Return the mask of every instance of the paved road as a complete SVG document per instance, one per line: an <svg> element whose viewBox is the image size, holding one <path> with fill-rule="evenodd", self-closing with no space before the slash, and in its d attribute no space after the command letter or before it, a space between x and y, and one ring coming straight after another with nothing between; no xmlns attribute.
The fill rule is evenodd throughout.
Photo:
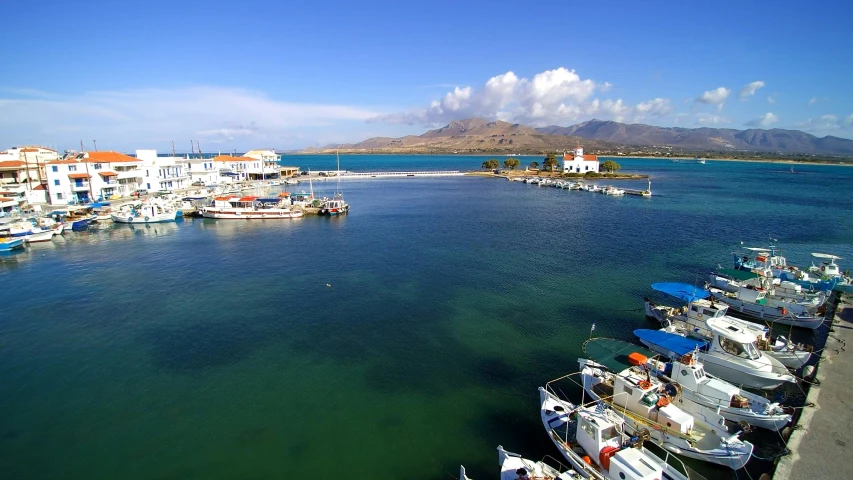
<svg viewBox="0 0 853 480"><path fill-rule="evenodd" d="M838 312L817 371L817 376L821 384L811 387L807 401L815 403L817 407L805 409L799 423L802 427L790 436L788 447L794 452L780 460L774 476L774 480L795 480L844 479L853 478L853 304L839 304Z"/></svg>

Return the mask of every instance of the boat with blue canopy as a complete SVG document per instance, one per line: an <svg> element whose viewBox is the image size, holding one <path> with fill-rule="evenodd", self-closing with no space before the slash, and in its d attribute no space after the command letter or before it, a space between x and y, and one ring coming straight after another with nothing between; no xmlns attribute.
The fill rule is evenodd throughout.
<svg viewBox="0 0 853 480"><path fill-rule="evenodd" d="M772 389L786 382L796 382L795 378L781 362L762 353L755 345L756 337L739 323L725 317L708 319L706 324L712 335L709 340L699 340L660 330L640 329L633 331L641 343L650 349L668 358L676 359L688 354L692 354L705 365L705 369L713 375L738 385L764 389Z"/></svg>

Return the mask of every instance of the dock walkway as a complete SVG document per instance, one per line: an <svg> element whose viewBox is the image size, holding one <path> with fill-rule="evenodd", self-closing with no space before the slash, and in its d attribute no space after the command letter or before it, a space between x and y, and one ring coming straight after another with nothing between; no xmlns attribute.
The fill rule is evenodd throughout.
<svg viewBox="0 0 853 480"><path fill-rule="evenodd" d="M788 442L788 447L793 453L782 458L775 469L774 480L825 479L853 478L853 455L850 450L853 446L853 361L853 302L848 294L846 303L839 303L835 319L821 359L817 368L817 377L821 385L812 385L806 401L814 403L816 407L804 409L798 424L803 427L793 432Z"/></svg>

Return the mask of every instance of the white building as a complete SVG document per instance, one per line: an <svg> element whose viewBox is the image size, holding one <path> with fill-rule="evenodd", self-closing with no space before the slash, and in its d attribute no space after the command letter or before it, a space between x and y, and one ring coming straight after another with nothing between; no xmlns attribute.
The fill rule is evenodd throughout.
<svg viewBox="0 0 853 480"><path fill-rule="evenodd" d="M158 157L156 150L136 150L136 158L142 161L142 165L140 168L144 174L141 187L150 191L171 191L182 189L189 188L191 182L186 159L182 157L171 156L165 157Z"/></svg>
<svg viewBox="0 0 853 480"><path fill-rule="evenodd" d="M22 146L20 147L13 147L4 151L0 151L0 164L4 164L7 162L21 162L26 167L24 172L19 172L14 175L22 184L28 177L33 182L44 183L46 179L45 170L45 162L56 160L60 157L55 150L49 148L38 146ZM0 172L0 182L11 177L7 168L4 174ZM20 175L24 175L23 179Z"/></svg>
<svg viewBox="0 0 853 480"><path fill-rule="evenodd" d="M588 172L599 172L599 161L597 155L584 155L582 147L578 146L572 153L564 153L563 160L563 173L579 173L584 174Z"/></svg>
<svg viewBox="0 0 853 480"><path fill-rule="evenodd" d="M201 182L208 186L213 185L217 185L223 183L229 183L233 181L233 177L226 175L220 175L220 169L228 170L223 164L219 164L210 158L189 158L185 160L187 166L187 170L190 177L190 184Z"/></svg>
<svg viewBox="0 0 853 480"><path fill-rule="evenodd" d="M247 171L248 179L257 180L278 176L280 175L280 170L278 162L280 157L272 150L251 150L242 156L260 160L260 165L257 161L251 164Z"/></svg>
<svg viewBox="0 0 853 480"><path fill-rule="evenodd" d="M47 186L50 196L49 203L54 204L82 203L94 200L116 198L130 195L141 187L145 172L141 169L143 161L118 152L104 151L106 152L85 152L69 155L62 159L51 161L46 163Z"/></svg>

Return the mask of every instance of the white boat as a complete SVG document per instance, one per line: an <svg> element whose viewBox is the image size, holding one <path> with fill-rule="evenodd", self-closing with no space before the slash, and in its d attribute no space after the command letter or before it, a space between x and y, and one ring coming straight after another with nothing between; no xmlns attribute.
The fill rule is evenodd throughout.
<svg viewBox="0 0 853 480"><path fill-rule="evenodd" d="M741 325L726 318L711 318L706 323L713 336L710 341L697 340L681 336L677 334L659 330L638 329L633 332L646 347L670 359L679 358L698 349L698 359L711 374L738 385L762 389L771 389L787 382L794 383L796 379L779 360L762 354L754 345L755 337L744 329Z"/></svg>
<svg viewBox="0 0 853 480"><path fill-rule="evenodd" d="M650 438L648 430L642 430L629 433L625 420L601 402L596 407L576 406L565 400L561 399L547 387L539 387L540 399L540 415L548 436L572 467L585 477L597 480L688 480L687 470L679 460L666 451L666 458L662 459L643 446L643 442ZM680 463L682 472L667 462L671 459Z"/></svg>
<svg viewBox="0 0 853 480"><path fill-rule="evenodd" d="M646 297L644 304L646 317L659 322L665 331L710 342L713 338L713 333L707 325L707 321L712 318L724 318L735 323L754 336L756 349L768 356L777 360L786 367L796 369L801 367L809 361L813 347L796 343L781 335L771 337L771 329L766 326L733 317L727 315L728 307L725 303L706 300L710 295L709 291L688 284L676 283L657 283L652 285L653 289L673 296L688 303L684 307L678 308L656 304Z"/></svg>
<svg viewBox="0 0 853 480"><path fill-rule="evenodd" d="M825 320L823 316L818 314L811 308L812 304L806 304L790 302L767 296L767 291L749 286L740 286L737 292L730 292L709 286L708 290L713 298L728 305L730 312L739 314L748 319L767 322L782 324L811 329L815 329L821 326Z"/></svg>
<svg viewBox="0 0 853 480"><path fill-rule="evenodd" d="M802 304L811 312L817 312L825 303L828 297L824 291L804 290L803 286L797 283L772 276L772 272L766 271L751 271L731 269L719 269L709 275L709 286L730 292L735 293L742 287L762 289L766 290L768 298Z"/></svg>
<svg viewBox="0 0 853 480"><path fill-rule="evenodd" d="M566 468L552 459L552 463L558 463L562 468L559 469L550 465L544 461L535 461L523 458L521 455L507 451L501 446L497 446L499 461L501 467L500 480L518 480L522 479L533 480L579 480L583 478L579 473L570 468ZM471 480L466 474L464 466L460 466L459 480ZM546 459L551 458L546 456Z"/></svg>
<svg viewBox="0 0 853 480"><path fill-rule="evenodd" d="M26 243L30 243L43 242L51 241L53 237L56 233L53 229L48 229L44 230L37 227L33 227L28 235L24 237Z"/></svg>
<svg viewBox="0 0 853 480"><path fill-rule="evenodd" d="M283 180L283 183L287 185L295 185L299 184L299 180L294 178L287 178Z"/></svg>
<svg viewBox="0 0 853 480"><path fill-rule="evenodd" d="M202 217L216 219L288 219L299 218L303 216L303 211L291 210L289 197L275 198L262 198L254 196L241 197L237 196L214 197L213 205L201 208Z"/></svg>
<svg viewBox="0 0 853 480"><path fill-rule="evenodd" d="M834 279L839 278L843 280L843 283L849 283L849 278L844 276L841 271L839 266L834 262L837 260L842 259L842 257L830 254L822 253L811 253L812 256L823 261L820 266L813 264L808 269L810 273L822 279Z"/></svg>
<svg viewBox="0 0 853 480"><path fill-rule="evenodd" d="M349 210L349 204L344 201L343 194L340 190L340 178L338 178L338 184L336 188L336 192L333 198L324 201L319 211L320 215L335 216L347 214ZM337 159L337 171L340 172L339 156L336 153Z"/></svg>
<svg viewBox="0 0 853 480"><path fill-rule="evenodd" d="M8 239L21 239L26 243L46 242L51 240L56 233L56 229L36 226L31 220L19 220L14 222L2 225L2 236Z"/></svg>
<svg viewBox="0 0 853 480"><path fill-rule="evenodd" d="M737 470L743 467L752 456L753 444L739 439L738 434L729 434L723 417L709 409L699 406L689 413L674 404L674 395L669 394L662 383L644 368L646 357L642 356L643 363L614 372L609 371L602 365L588 359L578 359L584 389L593 399L607 402L616 414L622 416L629 423L633 422L649 430L651 439L670 452L691 458L728 467Z"/></svg>
<svg viewBox="0 0 853 480"><path fill-rule="evenodd" d="M696 355L689 354L670 361L666 361L639 346L619 340L607 338L593 338L584 343L583 352L595 361L594 367L606 368L612 372L620 372L628 368L633 368L640 372L648 371L664 384L665 390L671 401L683 410L693 415L705 415L707 409L716 412L727 420L769 430L778 431L791 421L793 410L771 401L760 395L754 394L706 373L703 366Z"/></svg>
<svg viewBox="0 0 853 480"><path fill-rule="evenodd" d="M602 190L602 193L613 196L621 196L625 195L625 191L624 189L620 189L613 186L608 186Z"/></svg>
<svg viewBox="0 0 853 480"><path fill-rule="evenodd" d="M164 205L152 200L142 202L137 202L120 207L118 210L110 215L113 221L117 223L132 224L143 224L173 222L176 220L176 212L168 208Z"/></svg>

